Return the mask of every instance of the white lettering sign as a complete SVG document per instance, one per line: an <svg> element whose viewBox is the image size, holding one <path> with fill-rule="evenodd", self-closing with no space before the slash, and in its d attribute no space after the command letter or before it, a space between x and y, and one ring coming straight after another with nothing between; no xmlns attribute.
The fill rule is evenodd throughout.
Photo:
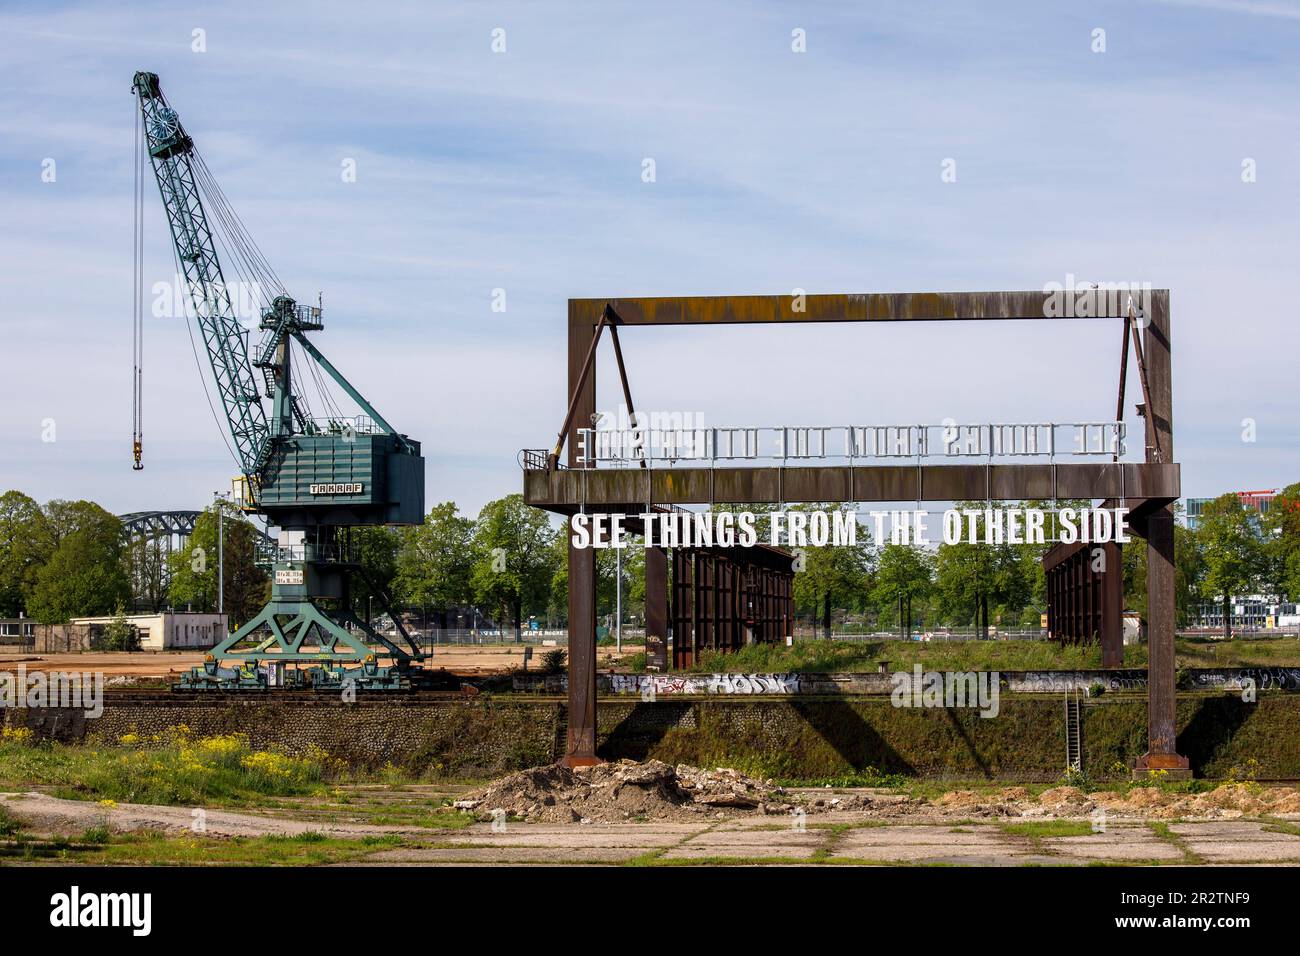
<svg viewBox="0 0 1300 956"><path fill-rule="evenodd" d="M363 493L363 485L359 483L323 483L319 484L311 484L308 491L313 495L358 495Z"/></svg>

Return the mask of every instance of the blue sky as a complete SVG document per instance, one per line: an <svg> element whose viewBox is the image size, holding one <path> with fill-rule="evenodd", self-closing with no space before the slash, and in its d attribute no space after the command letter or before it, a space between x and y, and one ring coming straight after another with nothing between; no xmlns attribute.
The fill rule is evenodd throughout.
<svg viewBox="0 0 1300 956"><path fill-rule="evenodd" d="M153 69L226 193L287 286L303 301L324 293L327 326L315 341L396 426L425 443L429 502L454 499L468 512L520 486L517 449L549 445L564 413L564 301L572 296L1033 289L1074 276L1172 289L1176 447L1186 495L1278 486L1300 479L1295 323L1289 277L1300 257L1300 129L1293 119L1300 55L1300 2L1106 2L1102 3L790 3L150 4L7 3L0 15L0 305L5 361L0 483L40 498L89 497L116 511L202 506L235 470L208 408L184 323L175 318L147 320L145 471L130 471L131 170L134 129L133 71ZM629 331L624 342L638 407L698 412L712 425L1102 420L1113 416L1119 331L1112 323ZM146 204L147 283L173 272L157 194ZM603 364L600 407L617 407L616 376ZM793 29L806 30L807 53L791 52ZM493 289L506 289L507 312L491 311ZM1242 442L1242 419L1256 420L1257 441ZM941 162L956 160L957 182L941 181ZM1091 52L1093 29L1106 30L1106 52ZM641 182L644 158L656 160L656 182ZM505 29L506 53L491 51L493 29ZM343 160L356 160L357 182L342 182ZM1241 182L1245 158L1256 161L1257 182ZM44 159L56 160L57 180L41 182ZM191 51L194 29L205 30L206 52ZM44 420L56 421L56 442L41 441Z"/></svg>

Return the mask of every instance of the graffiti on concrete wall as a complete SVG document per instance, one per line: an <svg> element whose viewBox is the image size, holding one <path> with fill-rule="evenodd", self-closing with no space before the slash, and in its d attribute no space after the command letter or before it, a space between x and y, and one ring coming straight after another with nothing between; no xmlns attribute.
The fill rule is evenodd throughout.
<svg viewBox="0 0 1300 956"><path fill-rule="evenodd" d="M1282 690L1295 691L1300 690L1300 668L1288 667L1252 667L1231 670L1221 669L1192 671L1190 677L1191 689L1238 691L1245 689L1249 680L1253 680L1255 690Z"/></svg>
<svg viewBox="0 0 1300 956"><path fill-rule="evenodd" d="M609 691L613 693L667 695L698 695L715 694L738 695L788 695L802 693L802 675L796 673L768 674L739 674L716 673L696 675L638 675L620 674L608 675Z"/></svg>
<svg viewBox="0 0 1300 956"><path fill-rule="evenodd" d="M1076 691L1087 692L1092 688L1099 686L1109 692L1132 691L1145 691L1147 684L1147 674L1145 670L1131 670L1097 671L1079 670L1075 671L1031 671L1006 673L1007 689L1012 692L1025 693L1062 693Z"/></svg>
<svg viewBox="0 0 1300 956"><path fill-rule="evenodd" d="M873 674L789 673L635 674L598 674L597 689L603 693L652 697L777 695L862 695L889 694L892 687L891 674ZM1113 670L1033 671L1001 673L1007 692L1057 694L1071 692L1089 693L1098 687L1109 693L1146 693L1148 673L1143 669ZM1253 667L1247 668L1193 669L1185 672L1184 689L1240 692L1253 679L1255 689L1300 692L1300 667ZM514 690L562 694L567 691L567 674L540 675L516 675L513 680Z"/></svg>

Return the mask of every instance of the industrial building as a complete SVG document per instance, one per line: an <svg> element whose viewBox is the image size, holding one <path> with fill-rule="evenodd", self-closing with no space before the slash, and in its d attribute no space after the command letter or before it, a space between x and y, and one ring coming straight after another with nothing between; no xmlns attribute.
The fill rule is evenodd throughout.
<svg viewBox="0 0 1300 956"><path fill-rule="evenodd" d="M127 615L126 620L138 629L141 650L197 649L210 648L228 634L227 615L207 612L168 611L159 613ZM103 630L115 619L111 616L73 618L70 625L87 627L90 633L90 646L94 647L102 638Z"/></svg>
<svg viewBox="0 0 1300 956"><path fill-rule="evenodd" d="M1267 514L1274 498L1281 492L1279 488L1269 490L1245 491L1236 492L1244 509L1255 511L1261 517ZM1195 529L1199 526L1203 509L1214 498L1187 498L1185 513L1186 523L1189 528Z"/></svg>

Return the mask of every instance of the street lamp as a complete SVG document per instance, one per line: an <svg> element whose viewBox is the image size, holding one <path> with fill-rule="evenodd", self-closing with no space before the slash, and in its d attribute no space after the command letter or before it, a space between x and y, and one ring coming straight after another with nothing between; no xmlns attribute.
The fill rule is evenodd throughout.
<svg viewBox="0 0 1300 956"><path fill-rule="evenodd" d="M224 615L224 519L223 502L230 499L230 492L214 491L218 521L218 615Z"/></svg>

